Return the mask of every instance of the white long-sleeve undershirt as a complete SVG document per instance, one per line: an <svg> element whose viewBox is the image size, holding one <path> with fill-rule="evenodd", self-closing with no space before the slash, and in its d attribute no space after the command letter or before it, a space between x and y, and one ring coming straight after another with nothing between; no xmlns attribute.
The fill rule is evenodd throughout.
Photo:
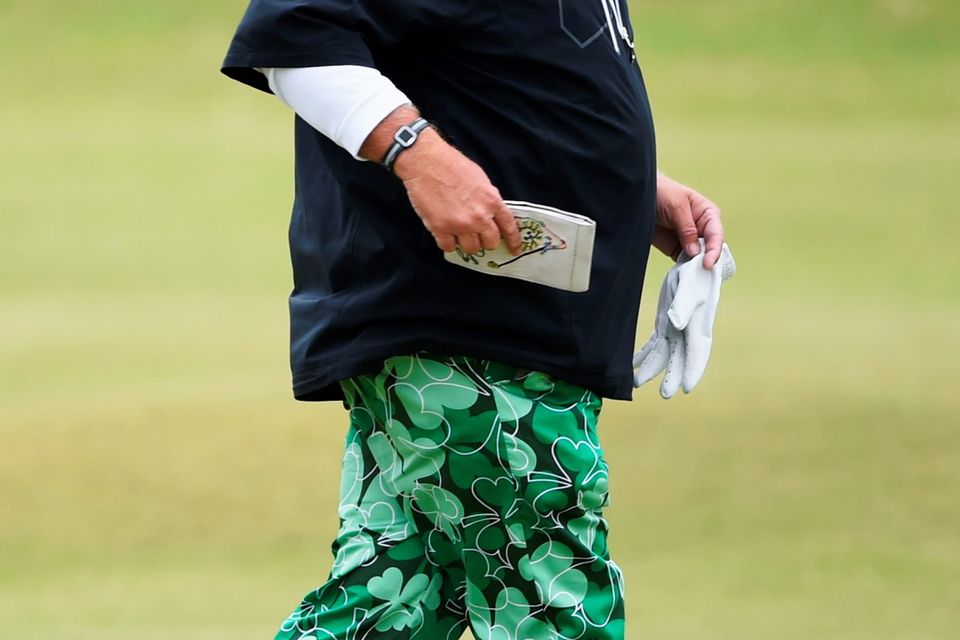
<svg viewBox="0 0 960 640"><path fill-rule="evenodd" d="M371 132L396 108L411 103L408 97L376 69L353 65L335 65L331 66L296 68L266 68L258 69L266 76L271 90L306 122L357 158L360 148Z"/></svg>

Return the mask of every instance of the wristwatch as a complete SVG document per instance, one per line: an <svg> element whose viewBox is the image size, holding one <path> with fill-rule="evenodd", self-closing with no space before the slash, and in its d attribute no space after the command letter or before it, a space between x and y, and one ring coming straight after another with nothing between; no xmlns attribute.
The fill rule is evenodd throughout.
<svg viewBox="0 0 960 640"><path fill-rule="evenodd" d="M421 132L427 128L436 128L430 122L421 117L409 124L400 127L393 136L393 142L389 148L381 164L389 171L393 172L395 163L400 154L414 145L417 141Z"/></svg>

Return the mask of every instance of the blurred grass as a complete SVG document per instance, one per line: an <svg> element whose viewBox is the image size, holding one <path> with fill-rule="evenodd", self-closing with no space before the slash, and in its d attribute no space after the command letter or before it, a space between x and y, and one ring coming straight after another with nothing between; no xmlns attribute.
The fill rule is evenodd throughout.
<svg viewBox="0 0 960 640"><path fill-rule="evenodd" d="M741 273L726 286L710 373L694 395L666 403L645 387L633 403L608 403L602 423L613 475L612 545L627 574L629 639L944 639L960 634L960 401L952 387L960 377L959 145L960 7L945 0L766 1L657 0L633 3L639 51L654 104L663 168L721 203ZM303 405L290 400L286 352L286 222L291 190L290 118L278 104L217 76L216 68L243 5L235 1L0 3L0 51L7 60L0 116L0 635L13 638L269 638L281 617L328 572L344 415L337 405ZM648 291L655 291L667 262L654 258ZM640 327L649 328L654 298L649 293Z"/></svg>

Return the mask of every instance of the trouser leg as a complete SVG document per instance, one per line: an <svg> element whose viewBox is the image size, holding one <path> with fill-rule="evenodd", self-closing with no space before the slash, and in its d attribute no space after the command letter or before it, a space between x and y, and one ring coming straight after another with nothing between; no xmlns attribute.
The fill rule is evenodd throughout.
<svg viewBox="0 0 960 640"><path fill-rule="evenodd" d="M514 368L494 363L465 361L462 366L475 366L483 390L476 404L465 412L447 411L452 429L450 448L460 453L459 461L450 460L451 479L464 503L462 558L468 581L466 603L477 640L542 640L560 638L623 640L624 620L622 573L609 556L603 508L608 504L608 470L596 431L601 399L582 388L533 372L517 372Z"/></svg>
<svg viewBox="0 0 960 640"><path fill-rule="evenodd" d="M330 582L306 597L301 608L288 619L278 638L292 640L303 638L435 638L445 640L459 637L467 616L478 640L545 640L550 639L623 640L622 574L609 557L606 542L607 526L601 511L607 503L607 470L596 429L601 400L589 391L540 374L473 358L410 357L389 358L380 374L354 377L343 385L351 417L351 433L345 453L340 515L343 523L335 548L336 558Z"/></svg>
<svg viewBox="0 0 960 640"><path fill-rule="evenodd" d="M380 471L368 445L372 424L366 409L359 407L352 411L343 461L339 512L341 527L333 545L334 563L328 581L305 596L300 605L282 624L275 640L454 640L460 637L466 626L462 579L456 580L456 570L446 575L438 564L445 556L427 553L423 541L410 519L409 506L391 489L391 480Z"/></svg>
<svg viewBox="0 0 960 640"><path fill-rule="evenodd" d="M381 468L394 470L395 490L407 500L427 549L451 549L458 555L465 580L465 599L474 633L480 640L543 640L551 638L622 640L624 634L622 576L606 550L607 524L601 513L608 500L607 467L596 432L601 399L585 389L533 372L474 358L433 358L416 356L390 359L379 376L356 379L347 395L361 402L383 427L374 446ZM458 565L445 561L445 572Z"/></svg>

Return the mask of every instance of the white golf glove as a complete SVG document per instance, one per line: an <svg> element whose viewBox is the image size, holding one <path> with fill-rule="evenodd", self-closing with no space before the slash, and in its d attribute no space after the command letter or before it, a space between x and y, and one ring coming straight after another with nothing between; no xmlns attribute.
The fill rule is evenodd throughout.
<svg viewBox="0 0 960 640"><path fill-rule="evenodd" d="M724 242L720 258L712 270L703 269L704 243L701 238L701 251L694 259L682 252L677 264L668 271L660 292L654 332L648 341L634 357L634 384L637 388L666 370L660 389L661 396L666 399L673 397L681 386L686 394L696 386L704 374L712 346L712 331L720 295L721 282L735 275L736 265L728 246Z"/></svg>

